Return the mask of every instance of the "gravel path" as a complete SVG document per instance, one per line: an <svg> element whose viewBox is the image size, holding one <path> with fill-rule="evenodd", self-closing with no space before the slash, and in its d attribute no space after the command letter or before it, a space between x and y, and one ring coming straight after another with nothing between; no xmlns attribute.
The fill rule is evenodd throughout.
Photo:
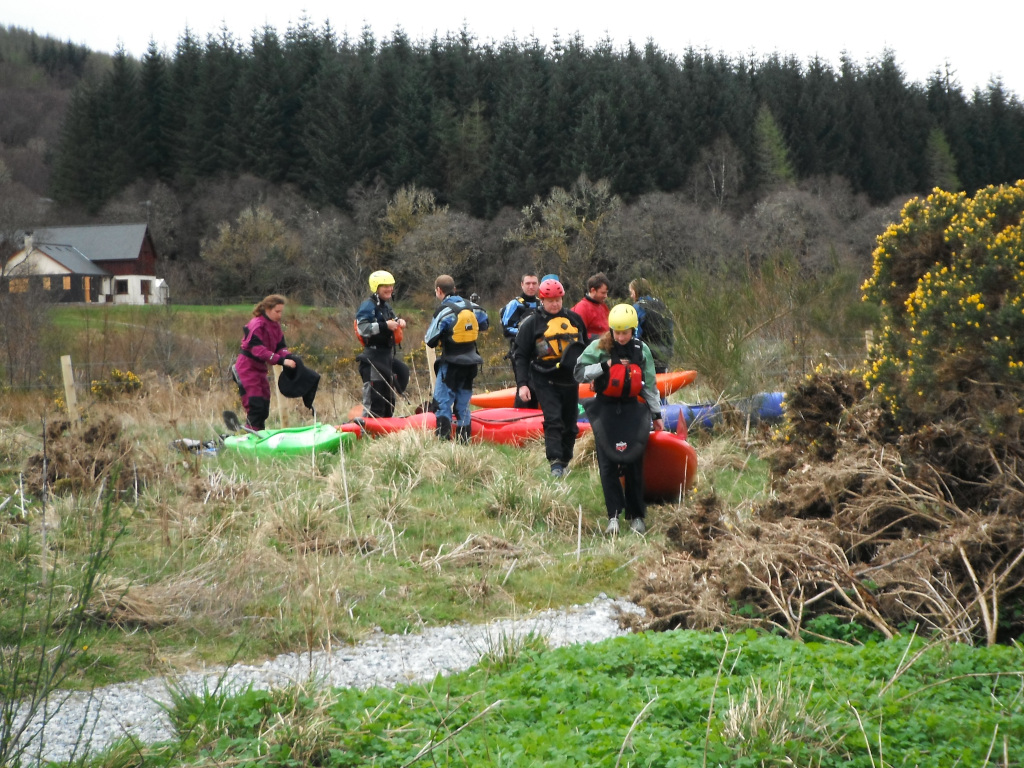
<svg viewBox="0 0 1024 768"><path fill-rule="evenodd" d="M229 690L281 687L314 679L332 686L365 688L423 681L467 669L489 650L500 648L502 638L523 637L532 632L546 637L550 647L598 641L624 634L616 618L620 612L643 613L643 609L627 601L613 600L602 594L591 603L562 610L550 610L511 620L499 620L480 625L458 625L426 629L421 634L390 635L378 634L355 646L345 646L331 653L319 652L281 655L260 665L210 668L177 676L109 686L87 694L75 693L68 695L57 717L50 720L42 734L37 733L42 722L34 723L30 731L37 734L26 753L37 757L41 742L43 759L63 762L71 759L84 733L93 753L130 734L146 744L173 738L170 723L160 705L169 703L168 684L190 691L213 690L219 685Z"/></svg>

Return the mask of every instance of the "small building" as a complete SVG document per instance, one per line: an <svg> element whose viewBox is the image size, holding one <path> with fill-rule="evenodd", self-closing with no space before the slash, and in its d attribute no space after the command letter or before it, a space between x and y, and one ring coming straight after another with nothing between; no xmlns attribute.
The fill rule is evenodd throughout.
<svg viewBox="0 0 1024 768"><path fill-rule="evenodd" d="M71 302L129 304L167 304L170 299L169 287L164 280L156 277L157 254L147 224L129 224L42 228L22 233L22 248L8 259L3 270L3 289L11 293L39 290L54 296L58 302Z"/></svg>

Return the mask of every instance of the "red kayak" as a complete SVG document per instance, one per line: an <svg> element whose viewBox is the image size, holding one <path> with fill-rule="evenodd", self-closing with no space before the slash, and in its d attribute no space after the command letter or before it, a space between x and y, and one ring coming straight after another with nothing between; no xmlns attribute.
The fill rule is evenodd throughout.
<svg viewBox="0 0 1024 768"><path fill-rule="evenodd" d="M515 386L490 392L475 393L471 398L470 403L475 406L482 408L511 408L515 400ZM697 372L692 369L682 371L675 371L657 375L657 386L662 397L666 397L677 390L692 383L697 376ZM584 399L595 396L592 384L579 384L579 398Z"/></svg>
<svg viewBox="0 0 1024 768"><path fill-rule="evenodd" d="M505 407L482 409L471 413L472 435L477 439L499 444L518 446L531 439L543 438L543 415L540 410ZM579 421L578 425L581 434L591 429L589 423Z"/></svg>
<svg viewBox="0 0 1024 768"><path fill-rule="evenodd" d="M369 417L361 419L366 434L372 437L377 437L408 429L420 429L433 432L436 426L436 418L434 413L426 412L404 417Z"/></svg>

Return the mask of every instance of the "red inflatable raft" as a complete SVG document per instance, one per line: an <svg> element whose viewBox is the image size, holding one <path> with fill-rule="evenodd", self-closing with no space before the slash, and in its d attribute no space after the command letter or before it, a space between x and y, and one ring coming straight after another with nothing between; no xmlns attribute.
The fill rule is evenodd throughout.
<svg viewBox="0 0 1024 768"><path fill-rule="evenodd" d="M472 405L482 408L510 408L514 405L516 391L514 387L488 392L475 393L470 400ZM675 371L657 375L657 386L662 397L666 397L677 390L690 384L696 379L697 372L693 370ZM579 398L584 399L594 396L594 391L591 384L579 384Z"/></svg>

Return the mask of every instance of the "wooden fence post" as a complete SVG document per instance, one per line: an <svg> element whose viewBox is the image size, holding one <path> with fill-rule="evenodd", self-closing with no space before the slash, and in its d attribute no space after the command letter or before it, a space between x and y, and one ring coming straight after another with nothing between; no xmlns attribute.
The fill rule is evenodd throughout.
<svg viewBox="0 0 1024 768"><path fill-rule="evenodd" d="M428 369L430 384L430 394L432 398L436 382L435 366L436 356L436 349L425 345L426 355L426 361Z"/></svg>
<svg viewBox="0 0 1024 768"><path fill-rule="evenodd" d="M66 405L69 417L73 422L77 422L79 417L72 364L70 355L65 355L61 357L61 363Z"/></svg>
<svg viewBox="0 0 1024 768"><path fill-rule="evenodd" d="M279 366L271 365L272 375L272 394L276 402L276 408L281 428L286 428L284 406L284 397L282 396L278 387Z"/></svg>

